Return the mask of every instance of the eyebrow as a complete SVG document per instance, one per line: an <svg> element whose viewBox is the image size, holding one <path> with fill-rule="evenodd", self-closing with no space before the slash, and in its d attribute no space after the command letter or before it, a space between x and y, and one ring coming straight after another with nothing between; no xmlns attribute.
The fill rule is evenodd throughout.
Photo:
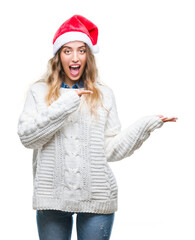
<svg viewBox="0 0 195 240"><path fill-rule="evenodd" d="M64 46L63 49L66 48L72 49L72 48L68 46ZM81 46L77 48L80 48L87 47L84 45Z"/></svg>

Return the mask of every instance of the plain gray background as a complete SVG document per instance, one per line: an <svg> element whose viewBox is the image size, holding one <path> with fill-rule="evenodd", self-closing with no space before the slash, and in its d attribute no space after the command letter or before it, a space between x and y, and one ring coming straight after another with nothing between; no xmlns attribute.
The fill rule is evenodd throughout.
<svg viewBox="0 0 195 240"><path fill-rule="evenodd" d="M169 117L174 116L179 118L178 123L165 123L163 127L154 131L142 147L130 157L119 162L109 163L118 182L119 194L119 210L117 211L111 239L143 240L179 240L183 239L194 240L195 208L195 201L194 186L195 182L194 143L194 83L195 75L194 67L195 61L195 34L194 30L195 16L194 1L167 0L105 1L78 0L70 1L36 1L6 1L0 6L1 42L0 46L1 76L1 175L1 218L3 222L1 226L1 239L38 239L35 215L35 210L32 210L32 150L24 148L17 135L17 122L23 107L26 92L31 83L39 79L46 69L47 62L52 56L52 40L57 29L65 20L75 14L81 14L95 23L99 29L99 38L98 43L100 51L96 56L100 79L113 89L116 99L119 116L123 130L142 116L153 114L162 114ZM72 239L76 239L75 224Z"/></svg>

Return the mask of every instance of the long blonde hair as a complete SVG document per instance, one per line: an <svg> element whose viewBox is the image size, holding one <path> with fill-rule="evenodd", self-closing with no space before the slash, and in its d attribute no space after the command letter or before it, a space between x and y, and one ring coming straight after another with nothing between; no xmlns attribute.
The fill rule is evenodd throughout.
<svg viewBox="0 0 195 240"><path fill-rule="evenodd" d="M85 44L86 46L87 60L85 68L83 73L81 77L84 84L84 89L90 90L93 91L93 94L83 94L82 97L88 106L90 110L91 115L98 116L97 112L97 108L100 106L106 109L107 110L103 105L102 103L103 99L103 95L102 93L96 85L97 82L102 83L98 81L98 70L97 70L95 58L91 50L87 44ZM60 97L60 90L62 83L65 78L65 74L60 58L60 52L62 51L63 47L64 46L62 46L55 55L55 56L48 61L48 68L44 78L38 81L43 81L47 83L49 89L46 95L45 100L48 106L50 105L56 100Z"/></svg>

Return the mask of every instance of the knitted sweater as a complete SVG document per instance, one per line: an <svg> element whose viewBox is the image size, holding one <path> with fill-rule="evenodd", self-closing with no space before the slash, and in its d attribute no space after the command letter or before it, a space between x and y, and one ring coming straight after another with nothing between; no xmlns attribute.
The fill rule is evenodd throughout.
<svg viewBox="0 0 195 240"><path fill-rule="evenodd" d="M83 96L79 97L75 90L71 88L60 88L60 97L49 106L47 106L44 99L47 92L48 88L45 82L38 82L32 85L28 92L22 113L19 118L18 125L18 134L23 145L27 148L33 149L33 209L53 209L72 212L86 212L107 214L117 211L117 201L118 189L116 180L108 163L121 160L130 156L150 135L153 130L162 126L163 122L159 117L155 115L143 117L125 129L121 131L121 124L118 116L115 98L112 89L109 87L96 82L96 86L102 91L104 97L103 104L105 108L101 107L98 108L99 119L95 120L90 114L88 107L84 104L80 107Z"/></svg>

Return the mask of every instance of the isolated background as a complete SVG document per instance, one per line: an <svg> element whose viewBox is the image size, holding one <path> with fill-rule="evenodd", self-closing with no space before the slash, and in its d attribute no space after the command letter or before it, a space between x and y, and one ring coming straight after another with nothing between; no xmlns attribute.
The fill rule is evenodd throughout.
<svg viewBox="0 0 195 240"><path fill-rule="evenodd" d="M36 1L13 0L1 3L0 12L1 42L0 46L1 76L1 172L0 176L1 190L1 218L4 222L1 226L1 239L28 239L38 240L35 211L32 207L32 150L24 148L17 135L17 121L23 107L27 89L35 81L39 79L46 69L47 62L52 56L52 42L55 31L65 20L75 14L80 14L90 19L99 27L99 38L98 43L100 51L96 56L100 79L111 87L115 94L119 116L123 130L142 116L153 114L162 114L169 117L174 116L179 118L178 123L165 123L163 127L154 131L142 147L130 157L119 162L109 163L117 179L119 190L119 209L116 214L111 240L125 239L130 240L152 240L195 239L194 227L195 223L195 201L194 186L195 182L194 143L194 123L195 115L194 111L195 49L195 10L194 1L167 0L103 1L81 0L67 1ZM73 240L76 238L74 223Z"/></svg>

